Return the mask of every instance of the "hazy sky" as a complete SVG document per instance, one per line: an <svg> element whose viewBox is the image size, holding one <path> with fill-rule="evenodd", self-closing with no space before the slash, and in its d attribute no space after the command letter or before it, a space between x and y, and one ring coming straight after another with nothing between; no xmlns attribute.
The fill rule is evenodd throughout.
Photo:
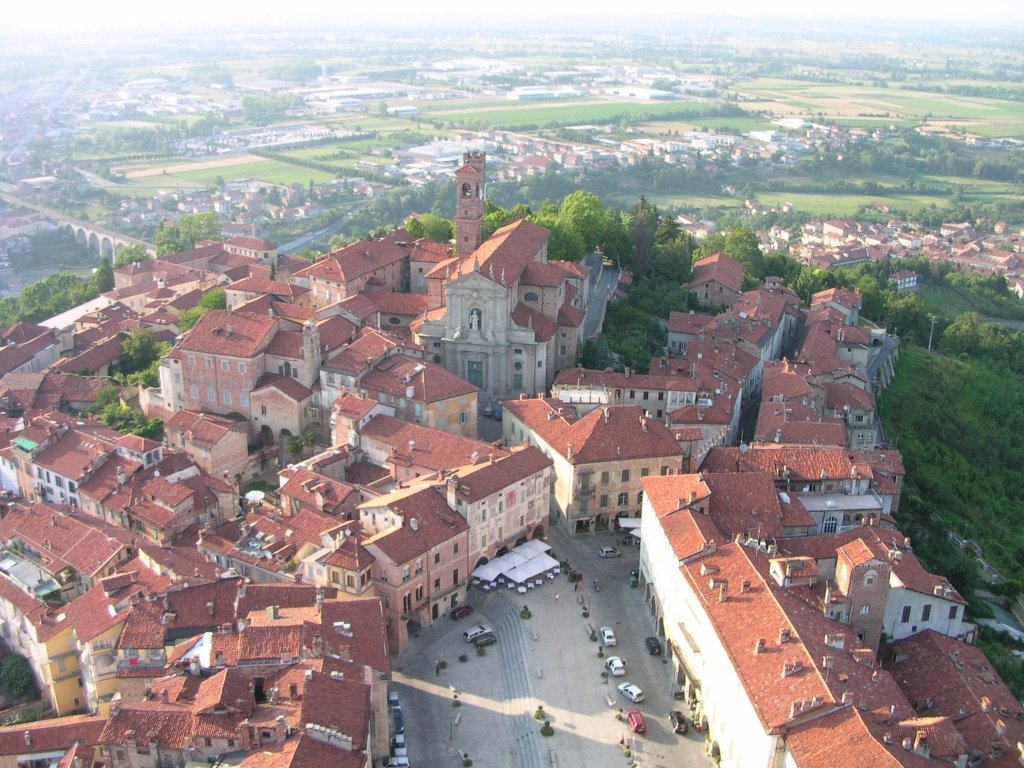
<svg viewBox="0 0 1024 768"><path fill-rule="evenodd" d="M567 21L566 17L581 16L593 23L604 17L627 15L635 20L639 15L685 17L690 16L791 17L795 16L907 18L963 21L1000 27L1024 25L1024 0L1011 0L811 0L739 0L718 4L685 0L645 0L637 4L617 0L519 0L506 4L493 0L376 0L364 3L353 0L304 0L294 3L271 0L177 0L168 3L149 0L45 0L37 5L30 2L8 2L0 15L0 23L8 33L20 29L57 31L79 29L147 27L175 27L221 25L244 20L251 25L295 25L297 18L344 27L371 18L381 21L429 16L436 26L446 18L465 20L476 17L491 18L514 16L537 21L547 18Z"/></svg>

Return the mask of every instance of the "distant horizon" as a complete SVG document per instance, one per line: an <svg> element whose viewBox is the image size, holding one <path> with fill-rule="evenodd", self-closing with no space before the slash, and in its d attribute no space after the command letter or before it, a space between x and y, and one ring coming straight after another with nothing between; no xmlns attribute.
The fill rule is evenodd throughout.
<svg viewBox="0 0 1024 768"><path fill-rule="evenodd" d="M978 0L969 4L944 0L928 3L917 0L864 0L847 5L831 4L825 8L814 0L783 0L770 5L752 0L737 0L710 13L706 5L685 6L671 0L649 0L641 10L606 1L562 0L558 5L538 0L522 0L509 10L486 8L464 0L436 0L428 9L410 0L383 0L340 10L322 0L308 0L292 14L278 6L258 8L232 0L204 4L196 0L180 0L173 9L125 0L99 0L91 4L58 0L41 8L19 3L5 9L2 37L20 34L67 37L104 31L120 34L162 32L176 34L237 30L250 32L341 31L355 27L444 28L462 29L474 22L491 32L497 24L508 29L535 28L549 21L559 23L556 32L571 33L568 24L579 24L580 31L607 28L607 32L622 32L624 20L632 30L650 27L651 32L671 33L674 23L702 21L750 23L756 20L822 22L844 20L910 23L930 26L956 24L1008 33L1018 26L1024 27L1024 4L1016 0Z"/></svg>

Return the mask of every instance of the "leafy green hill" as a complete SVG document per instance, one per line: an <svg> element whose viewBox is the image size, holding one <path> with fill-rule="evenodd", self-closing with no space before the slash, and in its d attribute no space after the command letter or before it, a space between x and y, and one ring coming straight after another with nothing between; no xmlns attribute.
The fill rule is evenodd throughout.
<svg viewBox="0 0 1024 768"><path fill-rule="evenodd" d="M904 347L893 384L881 396L879 411L888 439L902 452L907 480L898 517L901 527L912 536L916 550L929 568L947 575L966 597L979 582L978 571L971 559L952 546L947 534L952 529L979 543L986 559L1011 581L1024 581L1024 455L1024 378L1003 365L928 352L919 347Z"/></svg>

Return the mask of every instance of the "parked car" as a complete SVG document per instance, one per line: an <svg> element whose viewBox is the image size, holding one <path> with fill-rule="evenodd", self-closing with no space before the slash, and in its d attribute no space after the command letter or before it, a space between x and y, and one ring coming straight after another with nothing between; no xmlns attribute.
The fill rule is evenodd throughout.
<svg viewBox="0 0 1024 768"><path fill-rule="evenodd" d="M384 763L384 768L409 768L410 764L407 757L403 756L395 756L386 759Z"/></svg>
<svg viewBox="0 0 1024 768"><path fill-rule="evenodd" d="M687 717L681 712L677 710L671 711L669 716L671 725L675 734L686 734L688 731L689 725Z"/></svg>
<svg viewBox="0 0 1024 768"><path fill-rule="evenodd" d="M645 637L645 646L650 655L660 655L662 651L660 642L657 637L651 636Z"/></svg>
<svg viewBox="0 0 1024 768"><path fill-rule="evenodd" d="M392 739L391 750L392 756L399 757L408 757L408 752L404 736L404 734L398 734Z"/></svg>
<svg viewBox="0 0 1024 768"><path fill-rule="evenodd" d="M639 703L645 699L645 695L640 687L627 681L618 685L618 689L619 693L634 703Z"/></svg>
<svg viewBox="0 0 1024 768"><path fill-rule="evenodd" d="M647 732L647 727L642 714L638 709L627 709L625 712L626 720L633 733L642 734Z"/></svg>
<svg viewBox="0 0 1024 768"><path fill-rule="evenodd" d="M500 405L494 409L494 416L495 420L502 421L503 419L503 409Z"/></svg>
<svg viewBox="0 0 1024 768"><path fill-rule="evenodd" d="M613 656L606 661L605 666L609 673L613 676L624 676L626 671L625 661L621 657Z"/></svg>
<svg viewBox="0 0 1024 768"><path fill-rule="evenodd" d="M483 624L482 624L471 627L463 632L464 639L468 642L473 642L478 637L483 635L492 633L493 631L489 625Z"/></svg>
<svg viewBox="0 0 1024 768"><path fill-rule="evenodd" d="M388 705L389 709L395 710L401 709L401 706L398 694L396 691L389 691L387 695Z"/></svg>
<svg viewBox="0 0 1024 768"><path fill-rule="evenodd" d="M483 413L487 417L492 417L494 413L494 406L490 404L485 406Z"/></svg>
<svg viewBox="0 0 1024 768"><path fill-rule="evenodd" d="M396 734L404 734L404 718L401 709L393 710L393 714Z"/></svg>
<svg viewBox="0 0 1024 768"><path fill-rule="evenodd" d="M599 631L599 635L601 643L604 647L611 647L617 645L617 639L613 630L609 627L602 627Z"/></svg>
<svg viewBox="0 0 1024 768"><path fill-rule="evenodd" d="M621 556L620 552L617 548L610 546L604 546L599 549L599 556L602 558L617 558Z"/></svg>
<svg viewBox="0 0 1024 768"><path fill-rule="evenodd" d="M469 605L459 605L451 610L450 615L453 620L460 620L474 613L474 608Z"/></svg>
<svg viewBox="0 0 1024 768"><path fill-rule="evenodd" d="M475 637L472 642L478 648L492 645L497 643L497 639L495 635L488 633Z"/></svg>

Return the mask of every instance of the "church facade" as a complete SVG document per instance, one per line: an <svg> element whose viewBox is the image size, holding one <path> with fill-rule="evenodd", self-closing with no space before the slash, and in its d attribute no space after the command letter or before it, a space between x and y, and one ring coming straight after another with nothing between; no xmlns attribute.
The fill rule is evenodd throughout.
<svg viewBox="0 0 1024 768"><path fill-rule="evenodd" d="M411 325L415 340L434 361L473 384L493 400L546 392L559 368L576 365L588 283L586 266L548 261L548 230L522 219L499 229L481 244L481 221L485 207L486 158L483 152L468 152L456 174L455 257L440 263L426 275L428 310Z"/></svg>

